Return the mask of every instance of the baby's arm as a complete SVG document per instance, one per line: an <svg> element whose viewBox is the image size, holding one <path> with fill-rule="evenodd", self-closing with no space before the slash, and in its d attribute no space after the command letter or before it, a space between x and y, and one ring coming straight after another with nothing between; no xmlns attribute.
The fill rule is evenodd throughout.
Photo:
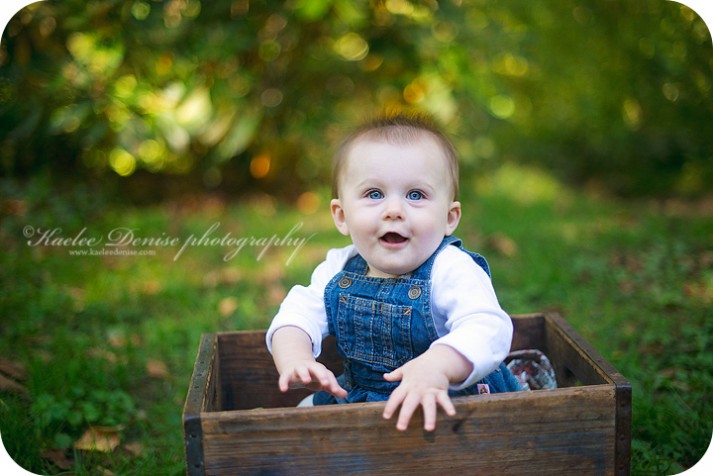
<svg viewBox="0 0 713 476"><path fill-rule="evenodd" d="M309 335L297 327L291 326L285 326L275 331L272 337L272 355L279 374L278 384L281 391L285 392L291 388L305 387L314 390L324 390L338 397L346 397L347 393L338 383L333 373L315 359L312 352L312 344Z"/></svg>
<svg viewBox="0 0 713 476"><path fill-rule="evenodd" d="M435 429L437 406L439 405L451 416L455 415L455 409L448 395L448 391L450 383L459 383L469 376L473 369L472 363L456 350L447 345L434 345L429 350L390 373L384 375L385 379L392 382L401 381L400 385L393 391L387 402L383 415L385 419L390 419L400 405L401 409L397 423L397 429L402 431L406 430L411 417L419 405L422 407L424 416L424 429L431 432Z"/></svg>

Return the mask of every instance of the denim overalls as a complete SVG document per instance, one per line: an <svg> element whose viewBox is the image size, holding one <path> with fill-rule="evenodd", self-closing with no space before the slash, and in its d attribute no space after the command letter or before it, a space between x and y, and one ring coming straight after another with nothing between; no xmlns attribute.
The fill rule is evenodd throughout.
<svg viewBox="0 0 713 476"><path fill-rule="evenodd" d="M368 266L365 260L358 254L349 260L342 271L336 274L326 286L324 296L330 334L336 337L338 351L344 358L344 372L337 380L348 392L347 398L337 398L324 391L317 392L314 396L314 404L349 403L386 400L400 382L387 382L382 375L392 371L425 352L438 337L431 310L431 271L437 254L447 246L454 245L467 252L490 277L489 266L483 257L462 248L461 241L454 237L446 237L430 258L412 273L398 278L379 278L366 276ZM499 368L474 385L458 391L449 391L450 396L484 393L484 387L491 393L521 390L521 386L502 362Z"/></svg>

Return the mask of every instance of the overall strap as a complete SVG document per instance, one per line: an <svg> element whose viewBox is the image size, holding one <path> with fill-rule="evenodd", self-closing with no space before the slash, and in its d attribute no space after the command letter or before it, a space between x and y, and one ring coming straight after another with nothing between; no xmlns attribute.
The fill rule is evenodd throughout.
<svg viewBox="0 0 713 476"><path fill-rule="evenodd" d="M452 235L444 237L444 238L437 249L426 262L419 267L412 275L412 278L428 280L430 279L431 271L437 255L447 247L451 245L456 246L461 250L467 253L485 272L491 278L490 268L485 258L479 254L469 251L462 246L462 240Z"/></svg>
<svg viewBox="0 0 713 476"><path fill-rule="evenodd" d="M362 275L366 275L368 271L368 264L362 256L358 252L356 255L349 259L342 270L344 272L349 272Z"/></svg>

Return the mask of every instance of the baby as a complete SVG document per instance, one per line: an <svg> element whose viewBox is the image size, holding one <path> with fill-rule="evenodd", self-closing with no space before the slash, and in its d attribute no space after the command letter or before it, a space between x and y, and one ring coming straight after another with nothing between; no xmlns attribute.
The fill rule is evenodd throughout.
<svg viewBox="0 0 713 476"><path fill-rule="evenodd" d="M520 390L518 383L502 362L510 348L513 327L509 316L501 309L490 281L489 268L483 256L464 250L459 239L451 236L461 219L461 206L458 200L458 160L452 143L426 118L421 116L393 115L372 121L359 128L343 144L335 155L331 212L337 230L351 238L353 245L328 251L326 259L315 269L309 287L294 286L285 298L265 337L279 374L280 391L302 386L315 390L313 404L387 401L382 415L389 420L400 407L396 428L404 431L416 409L422 407L425 431L434 431L438 405L451 417L456 412L450 396ZM329 333L336 337L338 351L345 359L345 372L338 378L315 359L321 353L321 341Z"/></svg>

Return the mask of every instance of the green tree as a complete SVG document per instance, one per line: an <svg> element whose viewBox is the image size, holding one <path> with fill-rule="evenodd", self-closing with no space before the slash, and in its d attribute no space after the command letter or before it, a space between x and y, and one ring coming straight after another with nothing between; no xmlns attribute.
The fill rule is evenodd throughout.
<svg viewBox="0 0 713 476"><path fill-rule="evenodd" d="M0 172L21 177L43 170L108 178L153 174L187 175L209 187L224 186L236 190L257 188L290 194L326 180L331 149L344 131L369 115L388 108L420 108L433 114L459 142L465 176L510 161L537 164L576 184L590 184L620 194L698 194L713 177L713 147L704 139L711 136L713 59L710 34L703 23L689 8L663 0L562 0L543 2L472 0L331 0L249 1L48 0L27 7L7 25L0 52Z"/></svg>

